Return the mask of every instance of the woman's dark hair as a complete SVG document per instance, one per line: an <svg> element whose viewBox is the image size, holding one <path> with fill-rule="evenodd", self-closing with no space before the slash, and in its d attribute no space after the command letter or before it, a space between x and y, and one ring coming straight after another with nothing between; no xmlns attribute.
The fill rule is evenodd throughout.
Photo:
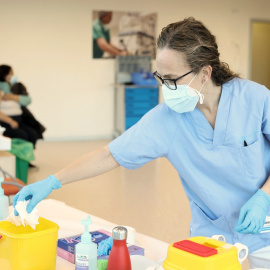
<svg viewBox="0 0 270 270"><path fill-rule="evenodd" d="M184 54L187 63L194 72L197 73L205 66L209 64L212 68L212 73L211 78L215 85L219 86L227 82L236 77L240 76L231 71L227 63L221 62L219 58L220 54L219 54L215 36L211 34L209 30L204 26L202 22L195 20L192 16L181 21L170 24L163 29L157 40L157 49L167 48L175 50Z"/></svg>
<svg viewBox="0 0 270 270"><path fill-rule="evenodd" d="M5 82L5 78L9 73L12 68L10 67L12 66L4 65L0 65L0 80L1 82Z"/></svg>
<svg viewBox="0 0 270 270"><path fill-rule="evenodd" d="M28 95L27 89L26 88L22 83L18 82L19 83L14 83L16 84L12 85L11 90L12 93L16 95Z"/></svg>

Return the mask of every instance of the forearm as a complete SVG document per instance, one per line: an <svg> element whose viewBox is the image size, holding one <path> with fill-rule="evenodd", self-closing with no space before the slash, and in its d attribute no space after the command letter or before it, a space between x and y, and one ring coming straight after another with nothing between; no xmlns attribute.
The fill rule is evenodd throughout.
<svg viewBox="0 0 270 270"><path fill-rule="evenodd" d="M11 94L8 93L4 95L4 100L8 100L15 101L19 103L19 95Z"/></svg>
<svg viewBox="0 0 270 270"><path fill-rule="evenodd" d="M28 95L23 95L9 94L9 93L4 95L4 100L10 100L14 101L18 103L22 106L26 106L30 104L31 102L31 97Z"/></svg>
<svg viewBox="0 0 270 270"><path fill-rule="evenodd" d="M261 189L269 195L270 195L270 175L267 180Z"/></svg>
<svg viewBox="0 0 270 270"><path fill-rule="evenodd" d="M0 121L1 121L7 124L11 125L12 124L14 120L10 117L1 112L0 113Z"/></svg>
<svg viewBox="0 0 270 270"><path fill-rule="evenodd" d="M118 51L119 52L123 51L122 50L110 43L109 43L111 47Z"/></svg>
<svg viewBox="0 0 270 270"><path fill-rule="evenodd" d="M109 150L108 145L97 150L93 151L77 160L60 171L58 173L54 174L57 179L63 184L65 184L81 180L90 178L104 173L118 167L119 165L111 154Z"/></svg>
<svg viewBox="0 0 270 270"><path fill-rule="evenodd" d="M116 48L106 41L105 39L101 38L97 40L98 45L100 48L102 50L109 53L110 54L116 56L114 55L119 55L121 51Z"/></svg>
<svg viewBox="0 0 270 270"><path fill-rule="evenodd" d="M114 55L119 55L120 51L109 44L105 44L107 45L103 45L103 51L108 52L110 54L116 56Z"/></svg>

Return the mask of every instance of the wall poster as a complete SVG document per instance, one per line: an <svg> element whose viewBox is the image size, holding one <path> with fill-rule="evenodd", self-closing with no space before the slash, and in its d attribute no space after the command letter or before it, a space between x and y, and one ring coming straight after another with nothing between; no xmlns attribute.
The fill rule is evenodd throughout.
<svg viewBox="0 0 270 270"><path fill-rule="evenodd" d="M156 31L157 13L131 12L101 11L95 10L97 11L93 11L92 34L93 49L92 53L94 59L103 58L113 58L118 55L127 55L148 56L155 57L156 35Z"/></svg>

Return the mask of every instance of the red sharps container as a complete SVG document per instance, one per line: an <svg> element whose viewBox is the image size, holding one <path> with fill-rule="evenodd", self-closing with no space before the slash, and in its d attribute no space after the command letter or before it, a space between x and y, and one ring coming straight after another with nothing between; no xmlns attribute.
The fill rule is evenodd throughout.
<svg viewBox="0 0 270 270"><path fill-rule="evenodd" d="M127 236L127 229L124 227L118 226L113 229L112 233L113 243L108 260L107 270L131 270L131 264L130 257L127 246L126 242Z"/></svg>

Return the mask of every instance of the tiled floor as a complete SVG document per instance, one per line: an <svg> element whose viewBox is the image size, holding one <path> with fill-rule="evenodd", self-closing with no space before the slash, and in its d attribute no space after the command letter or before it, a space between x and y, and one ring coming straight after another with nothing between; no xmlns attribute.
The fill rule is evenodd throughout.
<svg viewBox="0 0 270 270"><path fill-rule="evenodd" d="M52 193L50 197L64 202L81 210L100 217L120 225L128 225L134 227L137 231L169 243L184 239L189 236L189 223L191 216L188 201L186 197L177 173L172 166L167 160L162 158L151 162L137 170L131 171L120 167L103 175L94 178L65 185L60 189ZM48 142L39 141L35 153L36 159L33 163L38 166L38 170L34 169L29 169L28 184L43 179L49 175L58 171L71 162L90 151L105 145L110 141ZM246 263L243 269L248 269Z"/></svg>

